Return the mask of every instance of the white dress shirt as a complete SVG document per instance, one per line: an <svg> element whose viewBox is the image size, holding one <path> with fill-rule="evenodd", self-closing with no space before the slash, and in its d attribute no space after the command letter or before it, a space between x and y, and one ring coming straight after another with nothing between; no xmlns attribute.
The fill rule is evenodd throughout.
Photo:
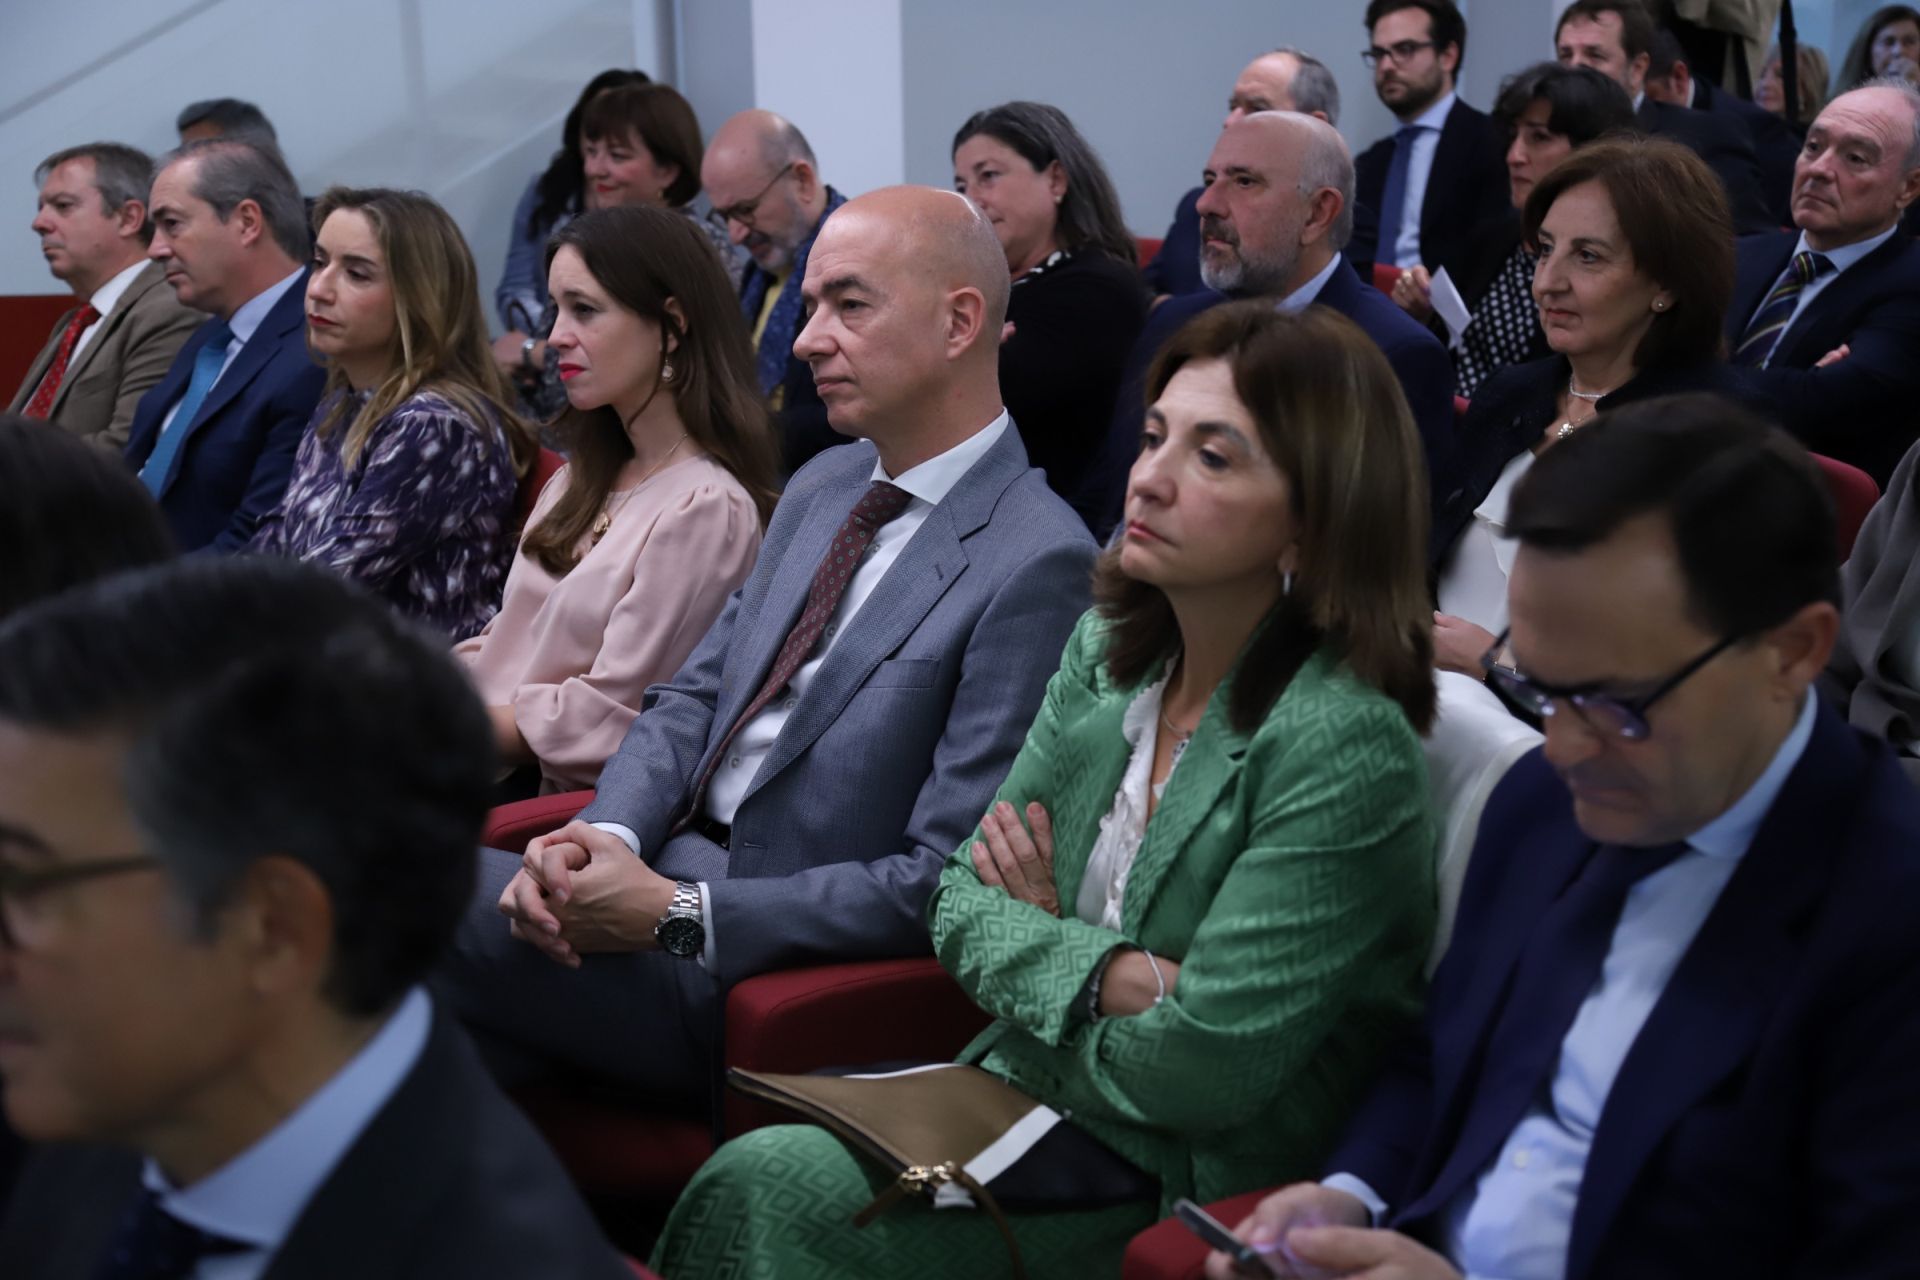
<svg viewBox="0 0 1920 1280"><path fill-rule="evenodd" d="M143 1185L159 1195L161 1207L174 1218L215 1235L256 1246L250 1250L204 1258L189 1274L189 1280L258 1280L326 1179L413 1069L425 1047L431 1026L431 1004L424 990L416 987L407 994L397 1010L347 1064L268 1134L219 1169L189 1187L175 1188L152 1160L145 1162Z"/></svg>
<svg viewBox="0 0 1920 1280"><path fill-rule="evenodd" d="M300 277L303 267L241 305L227 322L231 332L220 374L215 377L215 386L272 309ZM173 402L162 421L156 440L165 435L178 411L185 392L184 387L181 396Z"/></svg>
<svg viewBox="0 0 1920 1280"><path fill-rule="evenodd" d="M1764 771L1736 803L1688 839L1689 851L1630 889L1598 977L1563 1041L1552 1079L1478 1178L1442 1212L1446 1254L1469 1280L1563 1280L1574 1213L1595 1130L1622 1063L1807 746L1815 724L1816 698L1807 693L1795 724ZM1388 1207L1362 1179L1339 1173L1324 1183L1359 1196L1380 1220Z"/></svg>
<svg viewBox="0 0 1920 1280"><path fill-rule="evenodd" d="M1004 408L992 421L964 441L893 478L877 460L870 479L890 482L910 495L910 500L900 515L877 530L810 659L795 672L784 692L738 729L709 781L703 811L710 820L730 826L752 781L793 710L813 681L836 641L938 503L991 448L1011 424ZM702 961L711 969L718 954L707 885L700 884L705 941ZM593 824L619 837L638 854L638 835L623 824L605 822Z"/></svg>
<svg viewBox="0 0 1920 1280"><path fill-rule="evenodd" d="M144 258L120 271L92 294L88 301L100 317L80 332L69 359L69 368L99 329L102 322L112 311L138 274L149 264Z"/></svg>
<svg viewBox="0 0 1920 1280"><path fill-rule="evenodd" d="M1400 126L1420 129L1412 141L1398 237L1384 259L1403 269L1422 264L1420 237L1421 218L1438 142L1448 114L1457 100L1455 93L1449 91L1419 115Z"/></svg>
<svg viewBox="0 0 1920 1280"><path fill-rule="evenodd" d="M1828 259L1834 270L1821 273L1801 288L1793 311L1779 335L1783 338L1817 296L1843 273L1891 239L1900 228L1897 223L1885 231L1867 239L1828 251L1813 250ZM1798 239L1789 259L1811 249L1803 232ZM1776 340L1774 349L1761 367L1770 367L1772 356L1779 350L1780 342ZM1770 283L1767 292L1771 293L1774 285Z"/></svg>
<svg viewBox="0 0 1920 1280"><path fill-rule="evenodd" d="M1279 299L1275 304L1276 310L1289 313L1298 313L1316 301L1317 297L1336 269L1341 268L1344 262L1343 254L1336 252L1331 259L1321 270L1295 290Z"/></svg>

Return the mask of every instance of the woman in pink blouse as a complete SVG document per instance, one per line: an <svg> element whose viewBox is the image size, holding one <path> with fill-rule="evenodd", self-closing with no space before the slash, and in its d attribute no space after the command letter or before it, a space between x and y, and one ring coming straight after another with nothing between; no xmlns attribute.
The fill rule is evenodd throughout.
<svg viewBox="0 0 1920 1280"><path fill-rule="evenodd" d="M499 799L592 786L637 714L645 688L677 671L752 567L775 494L776 452L743 318L720 265L703 236L683 216L657 208L625 207L588 212L553 234L547 253L550 292L559 311L550 339L570 405L557 424L571 459L540 494L510 573L501 611L480 634L456 646L492 714L498 748L509 773Z"/></svg>

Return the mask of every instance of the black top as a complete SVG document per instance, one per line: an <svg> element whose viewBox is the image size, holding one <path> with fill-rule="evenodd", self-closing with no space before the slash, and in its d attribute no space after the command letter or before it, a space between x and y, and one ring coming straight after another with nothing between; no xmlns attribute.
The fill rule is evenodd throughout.
<svg viewBox="0 0 1920 1280"><path fill-rule="evenodd" d="M1046 472L1050 488L1067 498L1079 491L1086 472L1097 459L1131 349L1147 320L1147 296L1134 266L1089 248L1075 253L1060 253L1013 283L1007 312L1015 333L1001 346L1000 375L1003 400L1034 464Z"/></svg>

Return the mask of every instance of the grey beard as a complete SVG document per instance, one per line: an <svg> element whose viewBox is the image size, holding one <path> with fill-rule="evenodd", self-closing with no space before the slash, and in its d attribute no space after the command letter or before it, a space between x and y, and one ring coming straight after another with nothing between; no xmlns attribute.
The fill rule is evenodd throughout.
<svg viewBox="0 0 1920 1280"><path fill-rule="evenodd" d="M1208 287L1234 298L1276 296L1282 293L1293 271L1294 263L1266 263L1239 257L1230 264L1215 267L1210 265L1202 255L1200 271L1202 281Z"/></svg>

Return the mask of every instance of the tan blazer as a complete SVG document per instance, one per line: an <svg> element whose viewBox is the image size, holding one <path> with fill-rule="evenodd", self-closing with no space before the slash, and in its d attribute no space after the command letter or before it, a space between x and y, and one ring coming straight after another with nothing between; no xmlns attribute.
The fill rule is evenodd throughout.
<svg viewBox="0 0 1920 1280"><path fill-rule="evenodd" d="M73 359L50 407L50 418L68 431L117 454L125 448L139 398L162 378L181 347L206 316L179 303L159 263L150 263L137 275L86 345ZM52 361L72 311L61 317L9 406L13 412L23 410Z"/></svg>

